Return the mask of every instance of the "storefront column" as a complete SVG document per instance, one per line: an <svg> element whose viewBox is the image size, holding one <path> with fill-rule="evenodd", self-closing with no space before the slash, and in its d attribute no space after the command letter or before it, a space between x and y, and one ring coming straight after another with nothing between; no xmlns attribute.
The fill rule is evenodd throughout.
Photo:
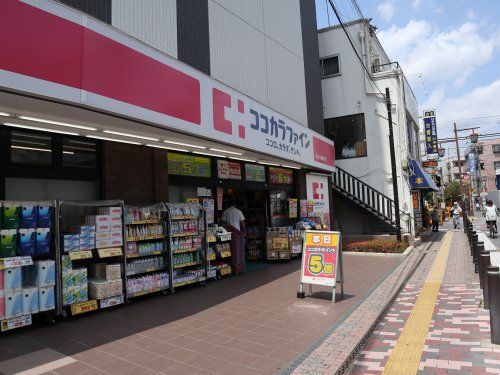
<svg viewBox="0 0 500 375"><path fill-rule="evenodd" d="M157 149L153 148L154 178L153 182L154 184L154 202L169 202L168 165L168 154L165 150Z"/></svg>

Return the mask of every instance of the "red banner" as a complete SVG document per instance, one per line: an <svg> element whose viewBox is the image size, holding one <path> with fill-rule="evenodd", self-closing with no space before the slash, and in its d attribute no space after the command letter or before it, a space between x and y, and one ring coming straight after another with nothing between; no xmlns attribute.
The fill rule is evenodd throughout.
<svg viewBox="0 0 500 375"><path fill-rule="evenodd" d="M335 286L337 270L339 243L339 233L335 232L323 232L307 231L305 237L303 251L303 255L301 281L303 283L330 286Z"/></svg>

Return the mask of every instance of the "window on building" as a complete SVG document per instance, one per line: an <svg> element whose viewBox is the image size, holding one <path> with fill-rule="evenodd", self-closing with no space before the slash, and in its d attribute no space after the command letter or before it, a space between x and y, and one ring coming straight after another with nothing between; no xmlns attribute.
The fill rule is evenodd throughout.
<svg viewBox="0 0 500 375"><path fill-rule="evenodd" d="M92 141L79 140L68 138L63 138L63 166L68 167L95 168L96 166L97 155L96 148L96 143Z"/></svg>
<svg viewBox="0 0 500 375"><path fill-rule="evenodd" d="M495 161L494 164L494 168L495 170L500 169L500 161Z"/></svg>
<svg viewBox="0 0 500 375"><path fill-rule="evenodd" d="M322 76L325 77L340 75L340 67L339 56L337 55L335 56L326 57L322 59L321 60L322 72Z"/></svg>
<svg viewBox="0 0 500 375"><path fill-rule="evenodd" d="M11 131L11 137L10 148L11 161L17 163L43 165L50 165L52 162L52 136L19 131Z"/></svg>
<svg viewBox="0 0 500 375"><path fill-rule="evenodd" d="M493 153L500 153L500 144L496 144L494 146L493 144L492 150L493 148Z"/></svg>
<svg viewBox="0 0 500 375"><path fill-rule="evenodd" d="M367 148L365 127L364 114L357 114L327 119L325 121L325 130L326 136L334 141L335 147L336 159L343 159L367 156Z"/></svg>

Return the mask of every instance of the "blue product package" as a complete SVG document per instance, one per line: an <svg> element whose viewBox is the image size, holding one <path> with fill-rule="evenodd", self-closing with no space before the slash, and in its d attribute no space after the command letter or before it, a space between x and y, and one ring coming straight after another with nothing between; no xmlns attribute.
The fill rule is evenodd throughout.
<svg viewBox="0 0 500 375"><path fill-rule="evenodd" d="M15 267L13 268L9 268L4 270L4 288L6 291L10 291L21 290L22 286L22 274L21 267Z"/></svg>
<svg viewBox="0 0 500 375"><path fill-rule="evenodd" d="M5 293L5 319L9 319L15 317L23 315L23 306L22 291L16 291L11 293Z"/></svg>
<svg viewBox="0 0 500 375"><path fill-rule="evenodd" d="M21 208L21 220L20 227L23 228L36 228L37 224L37 206L33 205L22 205Z"/></svg>
<svg viewBox="0 0 500 375"><path fill-rule="evenodd" d="M35 229L32 228L28 229L18 229L19 235L19 256L34 256L35 252L36 236Z"/></svg>
<svg viewBox="0 0 500 375"><path fill-rule="evenodd" d="M70 232L73 233L84 235L90 235L95 234L95 226L93 225L85 225L81 226L75 226L70 228Z"/></svg>
<svg viewBox="0 0 500 375"><path fill-rule="evenodd" d="M47 206L38 206L38 217L37 221L38 223L37 227L43 227L48 228L52 226L52 217L53 207Z"/></svg>
<svg viewBox="0 0 500 375"><path fill-rule="evenodd" d="M63 245L64 251L78 251L80 248L80 235L78 234L69 234L63 236Z"/></svg>
<svg viewBox="0 0 500 375"><path fill-rule="evenodd" d="M35 262L36 272L37 270L36 277L36 285L39 287L44 287L51 286L55 285L55 262L51 260L46 260L44 261L39 261Z"/></svg>
<svg viewBox="0 0 500 375"><path fill-rule="evenodd" d="M39 311L43 311L52 310L55 308L55 296L54 287L41 287L37 290L39 290Z"/></svg>
<svg viewBox="0 0 500 375"><path fill-rule="evenodd" d="M37 228L36 231L36 240L35 249L36 255L47 255L50 253L51 241L51 233L50 228Z"/></svg>
<svg viewBox="0 0 500 375"><path fill-rule="evenodd" d="M35 287L33 288L22 289L23 310L23 314L25 315L37 313L39 312L39 293L38 288Z"/></svg>

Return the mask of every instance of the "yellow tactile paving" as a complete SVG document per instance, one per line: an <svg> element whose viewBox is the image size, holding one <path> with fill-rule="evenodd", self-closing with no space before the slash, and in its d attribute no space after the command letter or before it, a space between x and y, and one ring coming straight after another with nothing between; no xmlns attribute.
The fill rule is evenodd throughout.
<svg viewBox="0 0 500 375"><path fill-rule="evenodd" d="M400 336L392 352L384 369L383 374L409 375L417 373L422 353L432 317L434 308L446 267L448 256L452 241L453 232L447 232L444 238L416 302L412 310Z"/></svg>

